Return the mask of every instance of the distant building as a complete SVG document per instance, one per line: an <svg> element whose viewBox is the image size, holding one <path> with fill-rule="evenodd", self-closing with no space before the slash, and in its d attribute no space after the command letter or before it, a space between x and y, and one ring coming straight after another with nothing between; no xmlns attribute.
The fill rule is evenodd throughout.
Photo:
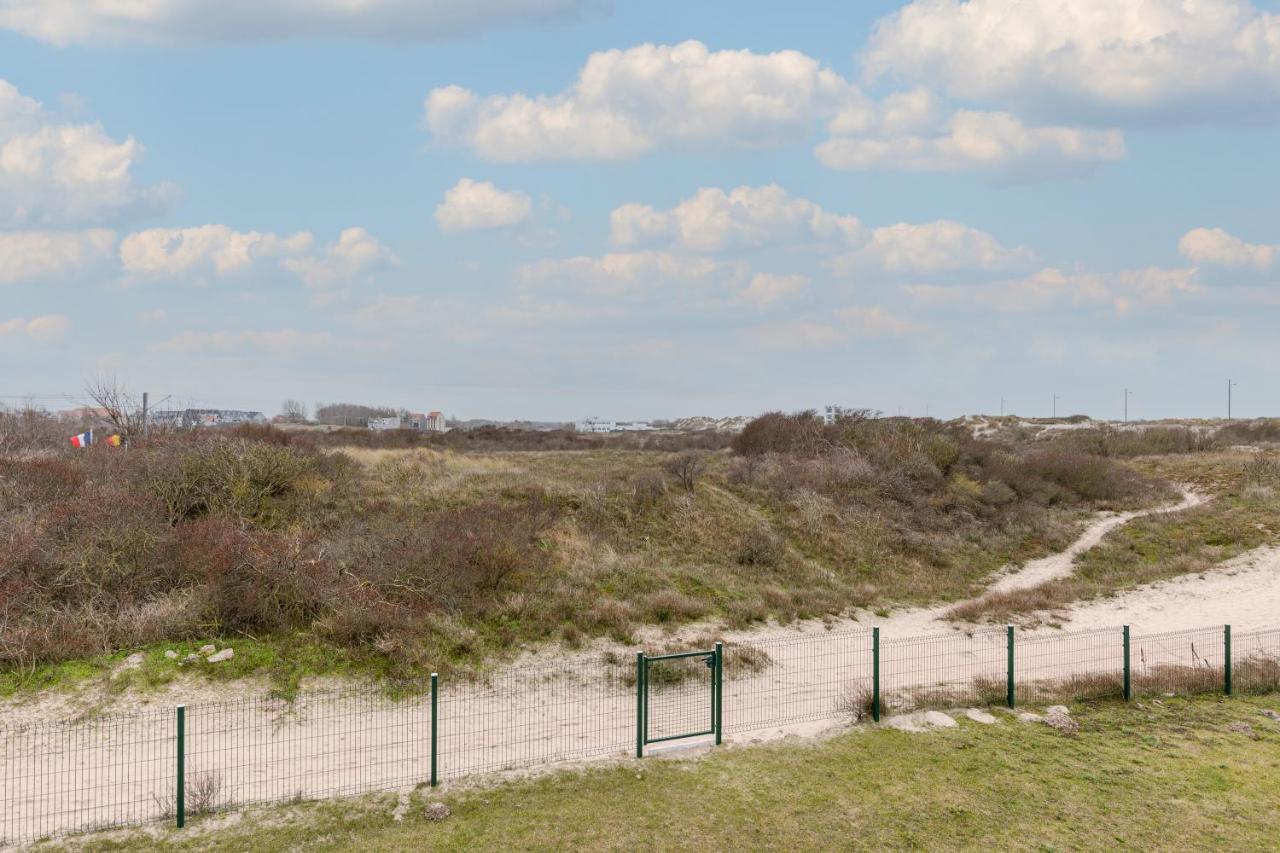
<svg viewBox="0 0 1280 853"><path fill-rule="evenodd" d="M822 417L824 425L832 425L845 416L853 414L855 410L839 405L828 405L823 408Z"/></svg>
<svg viewBox="0 0 1280 853"><path fill-rule="evenodd" d="M433 411L428 413L412 413L405 418L405 428L421 431L432 432L443 432L447 431L445 419L442 413L438 411Z"/></svg>
<svg viewBox="0 0 1280 853"><path fill-rule="evenodd" d="M152 424L177 428L187 428L242 424L266 424L268 418L262 413L257 411L241 410L201 409L190 408L182 410L161 410L148 413L148 419Z"/></svg>
<svg viewBox="0 0 1280 853"><path fill-rule="evenodd" d="M582 433L609 433L617 430L617 425L612 421L607 421L589 417L575 423L575 431Z"/></svg>
<svg viewBox="0 0 1280 853"><path fill-rule="evenodd" d="M398 416L391 416L389 417L382 417L370 418L368 421L368 429L376 431L381 431L394 430L403 428L402 419Z"/></svg>
<svg viewBox="0 0 1280 853"><path fill-rule="evenodd" d="M651 423L644 421L633 421L631 422L618 422L614 425L617 431L650 431L657 428Z"/></svg>

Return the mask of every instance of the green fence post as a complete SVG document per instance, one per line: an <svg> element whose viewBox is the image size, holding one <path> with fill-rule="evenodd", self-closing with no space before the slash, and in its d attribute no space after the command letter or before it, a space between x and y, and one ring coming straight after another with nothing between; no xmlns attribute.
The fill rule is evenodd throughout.
<svg viewBox="0 0 1280 853"><path fill-rule="evenodd" d="M1229 624L1224 626L1224 691L1226 696L1231 696L1233 691L1232 682L1232 661L1231 638L1231 627Z"/></svg>
<svg viewBox="0 0 1280 853"><path fill-rule="evenodd" d="M644 707L644 675L645 665L643 652L637 652L636 659L636 685L637 693L636 698L637 702L636 709L636 759L643 758L644 734L643 725Z"/></svg>
<svg viewBox="0 0 1280 853"><path fill-rule="evenodd" d="M880 627L873 627L873 671L872 675L873 681L872 713L873 721L879 722L881 698L880 693Z"/></svg>
<svg viewBox="0 0 1280 853"><path fill-rule="evenodd" d="M1010 709L1015 708L1015 686L1014 625L1007 625L1007 704Z"/></svg>
<svg viewBox="0 0 1280 853"><path fill-rule="evenodd" d="M1126 702L1130 701L1132 697L1131 674L1131 651L1130 626L1124 624L1123 629L1123 695Z"/></svg>
<svg viewBox="0 0 1280 853"><path fill-rule="evenodd" d="M430 757L430 786L435 787L438 783L438 761L437 757L438 747L438 673L432 672L430 676L431 704Z"/></svg>
<svg viewBox="0 0 1280 853"><path fill-rule="evenodd" d="M178 705L176 709L177 738L176 747L176 791L175 802L176 826L180 829L185 826L185 705Z"/></svg>
<svg viewBox="0 0 1280 853"><path fill-rule="evenodd" d="M714 693L713 699L714 703L714 719L715 745L722 745L723 711L723 646L722 642L716 642L715 648Z"/></svg>

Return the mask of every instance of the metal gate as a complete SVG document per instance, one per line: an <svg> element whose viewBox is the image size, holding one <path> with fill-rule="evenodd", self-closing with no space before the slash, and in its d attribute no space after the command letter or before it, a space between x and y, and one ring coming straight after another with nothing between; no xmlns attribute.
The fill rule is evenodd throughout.
<svg viewBox="0 0 1280 853"><path fill-rule="evenodd" d="M636 685L637 691L636 758L643 757L644 747L649 744L696 737L713 736L718 746L722 740L723 645L718 642L713 649L649 656L641 652L637 653Z"/></svg>

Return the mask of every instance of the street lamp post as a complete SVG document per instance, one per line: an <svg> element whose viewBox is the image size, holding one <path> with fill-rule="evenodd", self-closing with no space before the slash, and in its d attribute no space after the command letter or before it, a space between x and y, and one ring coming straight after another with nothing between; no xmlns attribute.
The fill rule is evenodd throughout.
<svg viewBox="0 0 1280 853"><path fill-rule="evenodd" d="M1228 405L1227 417L1228 421L1232 420L1232 391L1234 387L1238 387L1238 384L1229 379L1227 385L1228 397L1227 401Z"/></svg>

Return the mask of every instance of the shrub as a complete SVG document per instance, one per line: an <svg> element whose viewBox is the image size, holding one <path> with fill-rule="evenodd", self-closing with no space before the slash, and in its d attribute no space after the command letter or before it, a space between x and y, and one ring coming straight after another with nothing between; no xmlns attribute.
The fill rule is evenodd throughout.
<svg viewBox="0 0 1280 853"><path fill-rule="evenodd" d="M706 469L706 461L704 455L697 451L685 451L669 459L665 465L666 470L674 476L685 491L693 492L698 480Z"/></svg>
<svg viewBox="0 0 1280 853"><path fill-rule="evenodd" d="M736 559L740 565L776 568L783 560L785 553L785 545L782 539L771 530L761 526L752 528L743 536Z"/></svg>

